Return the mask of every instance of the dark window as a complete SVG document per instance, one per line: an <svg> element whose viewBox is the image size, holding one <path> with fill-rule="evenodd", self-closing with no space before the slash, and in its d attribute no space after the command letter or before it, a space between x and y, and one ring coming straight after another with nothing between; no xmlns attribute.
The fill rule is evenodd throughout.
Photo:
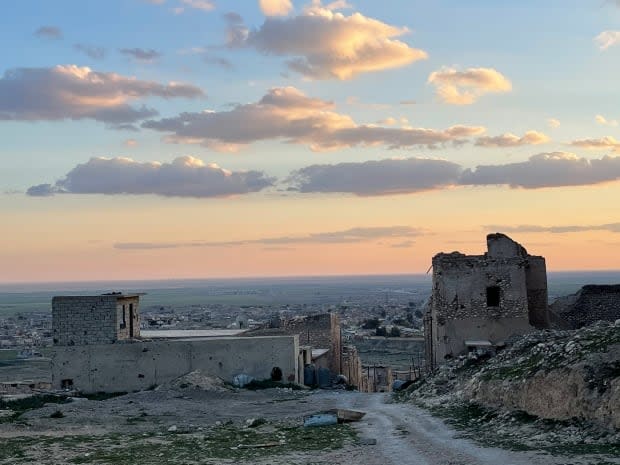
<svg viewBox="0 0 620 465"><path fill-rule="evenodd" d="M273 367L271 371L271 380L274 381L278 381L276 382L282 381L283 375L281 368L277 367Z"/></svg>
<svg viewBox="0 0 620 465"><path fill-rule="evenodd" d="M500 287L498 286L489 286L491 287L487 287L486 293L487 297L487 306L490 307L498 307L500 304Z"/></svg>
<svg viewBox="0 0 620 465"><path fill-rule="evenodd" d="M73 379L64 379L62 380L61 381L61 388L64 389L72 389L73 387Z"/></svg>
<svg viewBox="0 0 620 465"><path fill-rule="evenodd" d="M120 329L122 329L126 328L126 306L124 305L122 305L122 320L120 324Z"/></svg>

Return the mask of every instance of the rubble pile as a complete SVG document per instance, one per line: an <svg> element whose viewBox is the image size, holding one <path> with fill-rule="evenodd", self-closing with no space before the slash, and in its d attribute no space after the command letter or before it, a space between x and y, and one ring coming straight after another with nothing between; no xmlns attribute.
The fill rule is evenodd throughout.
<svg viewBox="0 0 620 465"><path fill-rule="evenodd" d="M224 382L221 378L210 375L200 370L195 370L186 374L171 381L165 385L157 387L160 389L186 389L199 390L213 392L225 392L231 390L231 387Z"/></svg>

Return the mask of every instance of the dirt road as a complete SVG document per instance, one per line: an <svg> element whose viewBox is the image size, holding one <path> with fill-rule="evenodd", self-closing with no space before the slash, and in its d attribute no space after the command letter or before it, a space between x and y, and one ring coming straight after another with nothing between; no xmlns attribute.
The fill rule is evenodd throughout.
<svg viewBox="0 0 620 465"><path fill-rule="evenodd" d="M354 425L362 438L372 438L378 440L376 445L366 446L363 463L367 465L383 464L435 465L487 465L592 464L601 463L601 459L596 457L556 457L546 454L530 452L516 452L493 448L481 447L468 440L457 438L456 432L445 425L443 421L410 404L389 403L389 397L381 394L371 394L353 393L341 398L351 408L368 412L362 421ZM620 459L606 458L607 463L620 463ZM342 454L343 463L355 463L347 461L346 454Z"/></svg>

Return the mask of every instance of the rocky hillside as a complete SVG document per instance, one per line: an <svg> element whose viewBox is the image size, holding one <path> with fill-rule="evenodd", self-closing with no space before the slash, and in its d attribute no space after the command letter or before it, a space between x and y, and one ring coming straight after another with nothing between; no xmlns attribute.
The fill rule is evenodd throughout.
<svg viewBox="0 0 620 465"><path fill-rule="evenodd" d="M575 420L597 425L613 432L620 430L620 347L620 320L613 323L601 323L571 331L539 331L517 339L496 356L475 358L463 357L441 367L435 375L416 385L407 394L408 398L430 407L459 402L465 402L502 411L519 411L542 419L557 420Z"/></svg>

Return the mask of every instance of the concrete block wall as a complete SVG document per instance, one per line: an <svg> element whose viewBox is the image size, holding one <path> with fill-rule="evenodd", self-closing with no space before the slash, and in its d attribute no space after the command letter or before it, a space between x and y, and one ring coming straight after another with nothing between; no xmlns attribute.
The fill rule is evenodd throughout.
<svg viewBox="0 0 620 465"><path fill-rule="evenodd" d="M54 345L77 345L110 344L122 340L126 340L132 338L130 332L133 328L133 337L139 337L140 318L139 313L139 297L114 294L109 295L87 296L57 296L52 299L52 333ZM131 323L131 315L133 315L133 327Z"/></svg>
<svg viewBox="0 0 620 465"><path fill-rule="evenodd" d="M52 298L52 335L54 345L62 346L96 344L107 344L115 342L117 337L116 323L117 319L116 296L63 296Z"/></svg>
<svg viewBox="0 0 620 465"><path fill-rule="evenodd" d="M241 337L140 341L123 344L104 345L60 346L55 347L52 359L52 384L55 389L59 389L70 380L72 387L86 393L99 392L126 392L145 389L168 382L189 372L199 369L230 382L235 375L243 373L259 379L269 379L273 366L282 369L284 381L298 382L298 366L299 342L296 336L276 336L249 338Z"/></svg>

